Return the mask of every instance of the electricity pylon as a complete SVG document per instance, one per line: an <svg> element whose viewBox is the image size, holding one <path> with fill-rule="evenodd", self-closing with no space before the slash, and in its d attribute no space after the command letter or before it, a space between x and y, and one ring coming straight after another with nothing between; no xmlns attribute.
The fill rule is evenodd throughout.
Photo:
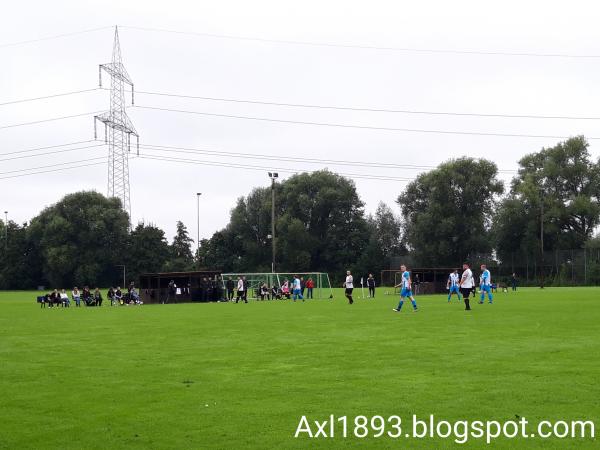
<svg viewBox="0 0 600 450"><path fill-rule="evenodd" d="M104 122L105 128L105 140L109 145L108 172L108 197L115 197L121 199L123 208L129 215L131 221L131 212L128 158L131 147L131 135L136 136L138 153L139 153L139 136L126 112L124 89L126 84L131 87L131 101L134 105L134 85L122 62L118 31L116 26L113 45L112 62L99 65L99 86L102 87L102 73L103 69L111 78L110 97L110 110L94 117L94 135L97 139L96 121Z"/></svg>

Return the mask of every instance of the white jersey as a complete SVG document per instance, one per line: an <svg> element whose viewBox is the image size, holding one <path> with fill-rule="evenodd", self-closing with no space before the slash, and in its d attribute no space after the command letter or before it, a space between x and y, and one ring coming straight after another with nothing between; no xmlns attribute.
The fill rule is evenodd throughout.
<svg viewBox="0 0 600 450"><path fill-rule="evenodd" d="M349 275L346 277L345 286L348 289L352 289L353 287L353 279L352 275Z"/></svg>
<svg viewBox="0 0 600 450"><path fill-rule="evenodd" d="M470 269L466 269L463 273L461 279L461 287L466 288L471 288L474 286L474 282L472 272Z"/></svg>
<svg viewBox="0 0 600 450"><path fill-rule="evenodd" d="M301 283L299 279L297 278L296 277L293 281L293 289L296 290L301 290Z"/></svg>
<svg viewBox="0 0 600 450"><path fill-rule="evenodd" d="M244 284L242 279L239 279L237 285L237 290L239 291L243 291L244 289Z"/></svg>
<svg viewBox="0 0 600 450"><path fill-rule="evenodd" d="M450 286L452 286L453 287L458 285L459 283L459 275L456 273L451 273L449 276Z"/></svg>

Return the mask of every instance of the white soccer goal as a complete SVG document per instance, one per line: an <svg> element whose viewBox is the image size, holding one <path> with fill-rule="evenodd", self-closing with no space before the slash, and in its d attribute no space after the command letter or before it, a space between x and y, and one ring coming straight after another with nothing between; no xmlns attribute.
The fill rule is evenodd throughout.
<svg viewBox="0 0 600 450"><path fill-rule="evenodd" d="M305 282L312 278L314 283L313 294L313 298L318 299L333 298L333 292L328 273L314 272L299 272L295 273L222 273L223 285L225 289L227 280L231 277L237 287L237 281L240 276L246 277L248 284L248 294L249 298L257 298L260 286L265 282L270 289L274 286L281 287L286 280L289 282L290 290L292 289L292 283L294 275L304 278ZM307 290L305 289L304 295L307 296Z"/></svg>

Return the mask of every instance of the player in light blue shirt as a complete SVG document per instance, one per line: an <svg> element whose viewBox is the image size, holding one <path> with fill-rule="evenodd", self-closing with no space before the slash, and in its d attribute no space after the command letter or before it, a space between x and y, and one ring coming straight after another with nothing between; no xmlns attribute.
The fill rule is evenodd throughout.
<svg viewBox="0 0 600 450"><path fill-rule="evenodd" d="M449 276L447 283L448 295L448 302L450 302L452 294L456 293L460 302L462 299L459 288L460 281L460 277L456 268Z"/></svg>
<svg viewBox="0 0 600 450"><path fill-rule="evenodd" d="M295 274L293 281L292 287L293 291L293 301L295 302L298 298L304 301L301 288L301 282L299 278Z"/></svg>
<svg viewBox="0 0 600 450"><path fill-rule="evenodd" d="M397 308L394 308L393 311L400 312L404 302L404 298L410 298L413 308L416 313L417 309L417 305L412 292L412 285L411 281L410 274L405 265L401 265L402 275L402 279L401 283L394 287L401 287L400 301Z"/></svg>
<svg viewBox="0 0 600 450"><path fill-rule="evenodd" d="M480 292L481 292L480 301L479 303L482 304L484 303L485 294L487 293L489 303L492 304L493 298L491 288L491 275L489 270L487 269L485 264L482 264L481 267Z"/></svg>

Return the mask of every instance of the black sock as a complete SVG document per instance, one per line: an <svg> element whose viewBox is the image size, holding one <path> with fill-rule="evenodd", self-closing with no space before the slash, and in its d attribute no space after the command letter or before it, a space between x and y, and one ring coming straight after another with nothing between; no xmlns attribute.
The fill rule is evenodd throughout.
<svg viewBox="0 0 600 450"><path fill-rule="evenodd" d="M469 298L466 298L464 299L466 307L465 309L467 310L470 310L470 307Z"/></svg>

